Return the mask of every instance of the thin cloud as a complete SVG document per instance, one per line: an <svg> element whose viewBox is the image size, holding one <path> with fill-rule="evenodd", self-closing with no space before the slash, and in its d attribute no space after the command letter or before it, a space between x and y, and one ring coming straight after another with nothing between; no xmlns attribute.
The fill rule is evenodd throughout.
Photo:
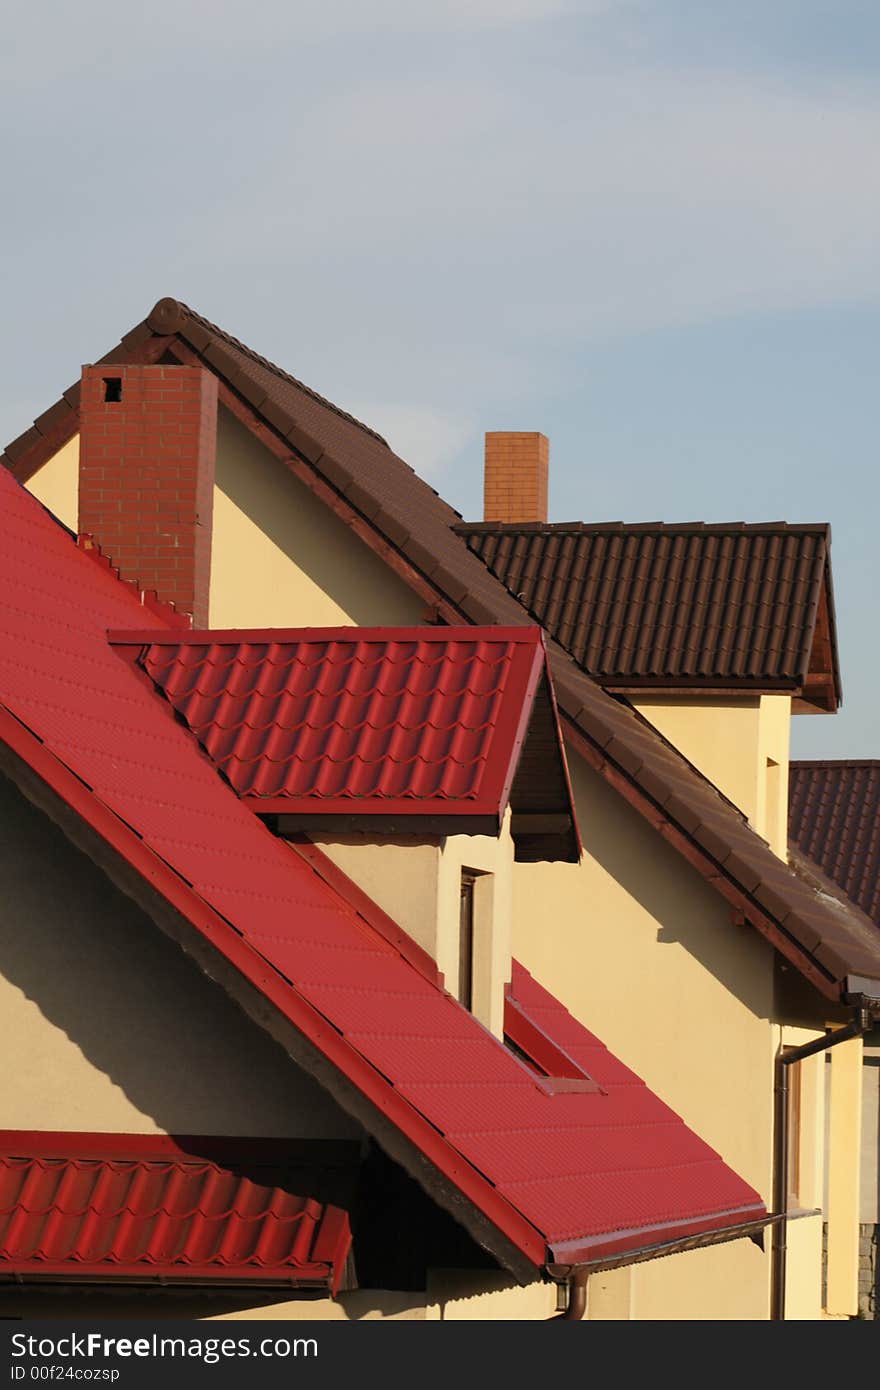
<svg viewBox="0 0 880 1390"><path fill-rule="evenodd" d="M419 460L419 472L430 481L436 481L450 463L474 438L474 425L471 419L460 414L442 412L434 407L395 403L384 400L355 400L345 406L357 417L366 421L384 436L394 451L406 460Z"/></svg>
<svg viewBox="0 0 880 1390"><path fill-rule="evenodd" d="M411 38L421 35L453 35L507 30L569 17L588 21L629 9L636 0L253 0L179 0L174 5L121 9L117 0L44 0L40 5L20 6L14 25L8 29L0 72L18 87L33 82L43 86L69 74L100 69L117 73L142 66L149 56L163 64L170 59L172 72L191 58L197 62L206 54L218 55L234 69L245 58L287 50L292 64L290 81L298 79L295 69L303 45L351 41L370 34Z"/></svg>

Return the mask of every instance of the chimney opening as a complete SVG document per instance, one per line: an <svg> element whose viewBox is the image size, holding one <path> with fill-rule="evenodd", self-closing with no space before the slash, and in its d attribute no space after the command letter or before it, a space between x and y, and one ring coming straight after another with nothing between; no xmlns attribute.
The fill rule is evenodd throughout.
<svg viewBox="0 0 880 1390"><path fill-rule="evenodd" d="M122 378L118 377L109 377L103 379L104 389L104 401L110 403L118 403L122 401Z"/></svg>

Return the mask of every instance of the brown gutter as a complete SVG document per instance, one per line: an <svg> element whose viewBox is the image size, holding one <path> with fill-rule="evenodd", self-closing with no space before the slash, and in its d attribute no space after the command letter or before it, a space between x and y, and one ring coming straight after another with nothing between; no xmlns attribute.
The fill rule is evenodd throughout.
<svg viewBox="0 0 880 1390"><path fill-rule="evenodd" d="M568 1268L562 1265L548 1266L548 1271L558 1282L567 1284L569 1291L569 1303L564 1313L555 1315L550 1320L578 1320L583 1318L587 1301L587 1283L591 1274L623 1267L670 1255L746 1237L762 1245L763 1230L769 1226L777 1227L786 1220L786 1213L775 1213L757 1220L712 1230L627 1252Z"/></svg>
<svg viewBox="0 0 880 1390"><path fill-rule="evenodd" d="M770 1320L785 1320L785 1292L787 1261L787 1225L791 1217L788 1210L789 1124L789 1102L788 1069L792 1065L844 1042L860 1037L872 1026L872 1011L862 1006L857 1012L851 1023L799 1047L779 1051L775 1064L775 1127L776 1137L774 1173L774 1205L781 1214L773 1232Z"/></svg>
<svg viewBox="0 0 880 1390"><path fill-rule="evenodd" d="M553 1316L550 1320L582 1320L586 1311L589 1271L585 1269L580 1269L568 1280L568 1300L564 1311Z"/></svg>

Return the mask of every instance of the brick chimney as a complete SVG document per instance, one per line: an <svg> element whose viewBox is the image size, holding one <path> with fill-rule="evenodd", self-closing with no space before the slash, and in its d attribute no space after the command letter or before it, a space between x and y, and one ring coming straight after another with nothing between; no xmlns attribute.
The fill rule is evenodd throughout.
<svg viewBox="0 0 880 1390"><path fill-rule="evenodd" d="M122 577L172 603L198 627L207 627L217 420L217 379L201 367L173 365L103 365L83 367L80 405L79 536L92 537Z"/></svg>
<svg viewBox="0 0 880 1390"><path fill-rule="evenodd" d="M546 523L548 516L549 439L541 433L509 432L486 432L485 439L484 521Z"/></svg>

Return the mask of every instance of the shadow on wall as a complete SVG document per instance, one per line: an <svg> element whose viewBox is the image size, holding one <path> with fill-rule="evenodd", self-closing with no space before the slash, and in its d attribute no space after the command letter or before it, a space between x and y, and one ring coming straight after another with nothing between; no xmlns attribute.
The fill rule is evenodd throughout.
<svg viewBox="0 0 880 1390"><path fill-rule="evenodd" d="M293 1299L290 1292L267 1289L221 1293L202 1293L170 1286L162 1288L141 1287L136 1290L67 1287L61 1292L49 1286L39 1290L33 1286L0 1291L0 1319L147 1319L153 1323L171 1319L245 1319L294 1321L331 1318L339 1321L390 1318L406 1320L424 1320L425 1294L378 1290L359 1290L340 1294L331 1303L326 1293L299 1292Z"/></svg>
<svg viewBox="0 0 880 1390"><path fill-rule="evenodd" d="M0 778L0 876L4 885L0 916L0 1037L6 1067L0 1089L5 1127L150 1132L154 1127L169 1133L339 1138L357 1137L359 1130L314 1081L299 1070L276 1043L256 1027L154 923L5 778Z"/></svg>
<svg viewBox="0 0 880 1390"><path fill-rule="evenodd" d="M668 843L593 770L572 754L570 764L586 854L638 904L656 925L656 939L659 944L679 945L743 1003L756 1018L771 1018L773 1003L773 951L753 927L733 924L732 913L722 899Z"/></svg>

